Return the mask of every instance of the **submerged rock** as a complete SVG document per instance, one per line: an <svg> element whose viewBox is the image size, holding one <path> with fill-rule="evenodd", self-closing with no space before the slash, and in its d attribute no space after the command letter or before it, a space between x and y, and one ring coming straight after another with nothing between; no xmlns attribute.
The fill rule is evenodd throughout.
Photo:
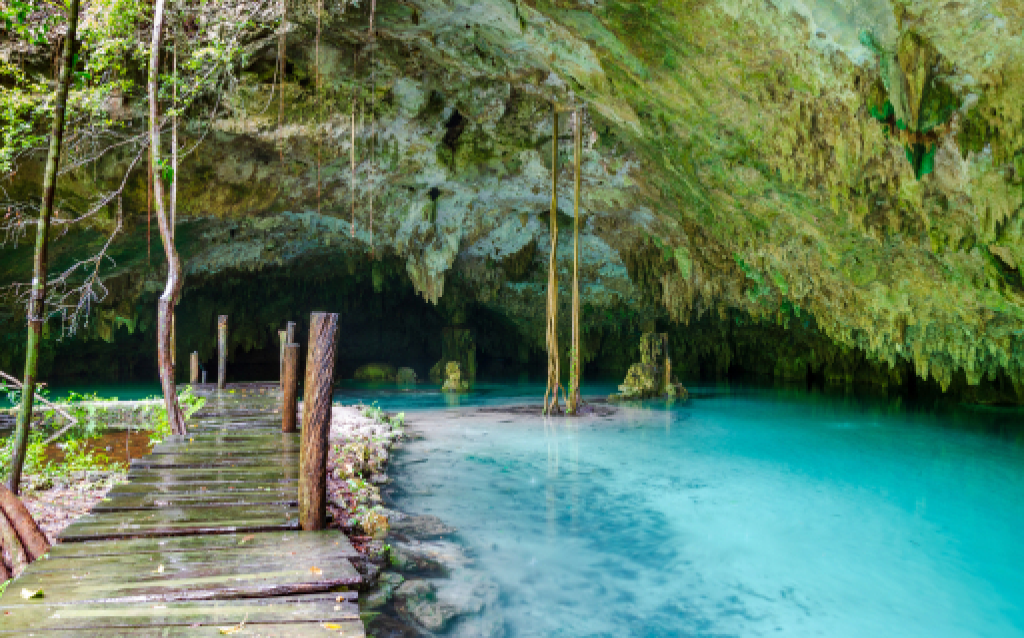
<svg viewBox="0 0 1024 638"><path fill-rule="evenodd" d="M368 594L360 598L361 606L367 609L378 609L385 606L391 599L396 590L406 580L402 575L392 572L383 572L379 574L376 589Z"/></svg>
<svg viewBox="0 0 1024 638"><path fill-rule="evenodd" d="M457 393L468 392L470 388L470 382L463 378L460 363L453 361L449 361L446 365L446 378L441 392Z"/></svg>
<svg viewBox="0 0 1024 638"><path fill-rule="evenodd" d="M411 385L416 384L418 379L416 373L412 368L404 367L399 368L395 376L395 383L402 385Z"/></svg>
<svg viewBox="0 0 1024 638"><path fill-rule="evenodd" d="M394 367L389 364L381 363L371 363L362 366L355 371L353 378L360 381L395 381L397 373Z"/></svg>
<svg viewBox="0 0 1024 638"><path fill-rule="evenodd" d="M441 602L437 599L435 586L432 582L423 580L408 580L400 586L395 593L400 605L399 610L403 611L417 623L429 631L442 631L450 620L455 617L457 612L454 606Z"/></svg>
<svg viewBox="0 0 1024 638"><path fill-rule="evenodd" d="M632 364L628 370L624 383L618 386L620 393L609 396L609 400L633 400L660 397L688 399L688 392L672 375L672 363L668 353L668 334L648 332L642 335L640 344L641 362Z"/></svg>
<svg viewBox="0 0 1024 638"><path fill-rule="evenodd" d="M392 517L391 530L411 538L423 539L440 537L456 533L456 529L447 525L436 516L428 515L408 515L400 517Z"/></svg>

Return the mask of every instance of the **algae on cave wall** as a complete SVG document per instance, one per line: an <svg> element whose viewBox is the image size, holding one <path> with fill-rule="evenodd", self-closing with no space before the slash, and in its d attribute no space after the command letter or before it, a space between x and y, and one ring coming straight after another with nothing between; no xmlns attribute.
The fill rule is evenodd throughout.
<svg viewBox="0 0 1024 638"><path fill-rule="evenodd" d="M948 388L1021 386L1022 208L1024 204L1024 64L1019 1L935 9L925 2L748 1L555 3L484 0L456 5L414 1L379 3L377 51L360 57L369 8L327 9L320 58L326 85L323 122L311 92L312 56L308 7L296 6L289 36L284 128L277 130L276 112L259 110L272 94L276 36L253 36L250 63L202 152L181 167L183 252L190 281L259 273L325 255L386 254L389 271L439 308L453 297L500 318L518 331L530 351L542 348L551 100L587 102L594 124L584 155L583 285L585 356L596 366L604 336L631 334L646 320L664 321L689 337L672 352L700 352L690 368L724 372L736 366L782 377L811 374L906 384L910 374ZM124 254L110 274L139 281L144 180L136 175L128 197L133 255ZM110 158L98 172L74 171L65 191L71 207L117 175L120 158ZM354 97L358 105L355 192L349 190L349 115ZM559 209L571 212L569 169L563 166ZM566 282L571 245L563 232L558 265ZM322 184L316 185L316 140L323 143ZM112 295L111 309L139 295L142 289ZM269 328L253 328L246 341L261 342ZM742 340L736 320L758 327ZM759 354L767 338L771 334L782 343Z"/></svg>

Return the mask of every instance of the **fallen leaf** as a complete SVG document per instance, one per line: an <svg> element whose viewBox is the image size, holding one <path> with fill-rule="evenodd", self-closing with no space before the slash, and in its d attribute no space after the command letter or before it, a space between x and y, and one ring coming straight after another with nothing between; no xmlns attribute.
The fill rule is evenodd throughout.
<svg viewBox="0 0 1024 638"><path fill-rule="evenodd" d="M39 599L44 597L44 593L43 589L39 589L34 591L24 588L21 591L21 597L24 599Z"/></svg>
<svg viewBox="0 0 1024 638"><path fill-rule="evenodd" d="M239 541L239 545L241 545L249 541L254 539L256 537L253 535L248 535L244 537Z"/></svg>
<svg viewBox="0 0 1024 638"><path fill-rule="evenodd" d="M322 625L325 629L332 630L338 630L342 629L342 625L335 623L325 623Z"/></svg>
<svg viewBox="0 0 1024 638"><path fill-rule="evenodd" d="M158 568L152 573L155 573L160 574L164 572L164 567L162 564L158 566Z"/></svg>
<svg viewBox="0 0 1024 638"><path fill-rule="evenodd" d="M336 602L344 602L345 600L345 596L343 595L338 595L336 598Z"/></svg>
<svg viewBox="0 0 1024 638"><path fill-rule="evenodd" d="M234 626L226 627L219 627L219 633L227 635L234 634L240 632L244 628L245 622L243 621Z"/></svg>
<svg viewBox="0 0 1024 638"><path fill-rule="evenodd" d="M319 568L315 566L314 566L310 568L310 573L314 575L318 575L322 574L322 570Z"/></svg>

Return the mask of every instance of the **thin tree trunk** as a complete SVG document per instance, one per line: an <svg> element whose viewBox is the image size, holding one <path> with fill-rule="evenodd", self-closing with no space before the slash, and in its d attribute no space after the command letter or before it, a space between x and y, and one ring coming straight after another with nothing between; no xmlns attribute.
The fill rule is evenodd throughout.
<svg viewBox="0 0 1024 638"><path fill-rule="evenodd" d="M558 112L557 105L552 105L553 122L552 143L551 191L550 229L551 245L547 299L547 323L546 342L548 354L548 366L547 385L544 402L543 414L553 414L561 411L559 396L561 390L560 379L560 365L558 347L557 322L558 306L557 247L558 239L557 216L558 124Z"/></svg>
<svg viewBox="0 0 1024 638"><path fill-rule="evenodd" d="M355 156L356 146L356 108L355 97L353 97L351 116L351 121L350 162L351 169L350 188L351 224L351 237L355 238L355 190L356 168Z"/></svg>
<svg viewBox="0 0 1024 638"><path fill-rule="evenodd" d="M0 509L15 531L24 549L27 560L31 562L46 554L50 547L49 542L28 510L18 497L4 486L0 486Z"/></svg>
<svg viewBox="0 0 1024 638"><path fill-rule="evenodd" d="M159 56L162 40L165 0L156 0L155 5L148 82L148 96L149 102L151 162L153 174L154 200L159 231L167 262L167 280L165 288L158 302L158 367L169 424L173 434L186 434L185 424L176 393L174 369L171 351L171 328L173 313L181 288L181 265L174 245L171 227L164 205L164 188L160 169L160 128L158 118L158 94Z"/></svg>
<svg viewBox="0 0 1024 638"><path fill-rule="evenodd" d="M319 57L321 30L322 0L318 0L316 23L315 52L315 80L314 84L317 98L317 124L316 128L317 136L317 213L320 214L321 210L321 160L323 113L323 103L320 71L319 66L320 61Z"/></svg>
<svg viewBox="0 0 1024 638"><path fill-rule="evenodd" d="M170 188L169 204L170 208L170 233L172 246L175 240L178 170L178 133L177 100L177 49L178 33L175 29L173 56L173 66L172 107L175 111L172 117L172 130L171 153L172 177ZM172 306L171 323L170 327L171 333L171 355L172 369L176 371L176 309ZM175 306L178 302L176 297Z"/></svg>
<svg viewBox="0 0 1024 638"><path fill-rule="evenodd" d="M574 202L573 280L572 287L570 367L569 394L567 402L567 411L572 414L576 414L579 410L581 401L580 392L581 366L582 362L580 340L580 302L579 279L579 218L581 178L582 132L582 111L578 109L574 112Z"/></svg>
<svg viewBox="0 0 1024 638"><path fill-rule="evenodd" d="M19 493L21 476L24 463L33 408L40 344L45 313L45 295L47 279L48 247L48 234L55 195L61 149L63 138L67 100L73 71L72 67L77 29L80 0L71 0L67 35L64 40L64 55L50 137L50 144L44 176L41 208L37 232L32 286L27 313L28 325L25 370L22 394L16 424L15 441L9 480L10 490L15 494Z"/></svg>

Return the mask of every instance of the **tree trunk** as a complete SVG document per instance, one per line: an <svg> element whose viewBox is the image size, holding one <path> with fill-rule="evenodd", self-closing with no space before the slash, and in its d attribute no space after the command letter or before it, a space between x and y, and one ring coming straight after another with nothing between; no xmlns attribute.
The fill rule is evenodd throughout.
<svg viewBox="0 0 1024 638"><path fill-rule="evenodd" d="M15 494L19 493L20 483L27 447L38 368L38 360L43 323L45 319L45 295L47 279L48 245L48 234L55 194L64 129L67 100L73 71L73 64L80 0L71 0L67 34L64 40L64 53L50 137L50 143L44 176L42 199L37 233L32 286L27 312L28 326L25 370L22 396L16 423L15 442L9 481L10 490Z"/></svg>
<svg viewBox="0 0 1024 638"><path fill-rule="evenodd" d="M150 124L151 165L153 173L154 201L159 231L167 262L167 280L165 288L158 302L158 366L168 419L173 434L185 434L186 428L176 392L173 356L171 351L173 313L181 288L181 265L174 245L171 226L164 205L164 188L160 168L160 125L158 119L158 96L159 54L162 42L165 0L156 0L155 4L148 79L148 89Z"/></svg>
<svg viewBox="0 0 1024 638"><path fill-rule="evenodd" d="M281 26L278 38L279 82L279 88L280 92L279 99L278 139L279 153L280 159L283 164L283 141L282 132L284 112L284 85L286 66L287 16L287 0L282 0Z"/></svg>
<svg viewBox="0 0 1024 638"><path fill-rule="evenodd" d="M50 546L49 542L26 507L16 495L4 486L0 486L0 509L15 531L24 549L28 562L35 561L49 550Z"/></svg>

